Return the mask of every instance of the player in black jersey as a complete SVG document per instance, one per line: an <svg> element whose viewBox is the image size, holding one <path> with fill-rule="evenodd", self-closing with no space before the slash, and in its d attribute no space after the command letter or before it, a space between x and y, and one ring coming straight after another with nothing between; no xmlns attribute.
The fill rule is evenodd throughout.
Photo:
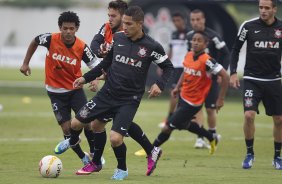
<svg viewBox="0 0 282 184"><path fill-rule="evenodd" d="M126 134L136 113L145 90L145 83L150 64L154 61L164 71L161 79L156 81L149 90L149 98L159 96L165 85L173 72L173 66L161 45L144 33L142 29L144 17L144 14L140 7L132 6L126 10L122 21L124 32L120 32L115 34L112 48L101 63L82 77L75 80L74 86L78 88L96 78L102 74L102 70L108 71L106 80L104 85L97 95L88 102L76 115L72 122L72 128L78 130L86 123L101 116L108 115L113 115L113 124L110 135L111 144L118 162L118 165L112 179L117 180L122 180L128 176L128 171L126 165L126 147L122 139ZM157 161L162 151L156 147L154 152L148 158L148 165L147 175L151 174L155 168ZM78 174L88 174L100 171L102 167L94 162L77 171ZM94 143L95 145L95 152L94 157L101 157L106 142L100 142L98 138ZM96 123L92 126L95 131L105 128L105 123ZM72 134L72 138L77 139L77 135Z"/></svg>
<svg viewBox="0 0 282 184"><path fill-rule="evenodd" d="M192 27L192 31L188 32L187 36L188 44L188 49L191 50L191 43L192 37L195 31L202 31L208 36L209 40L208 48L206 50L207 53L219 63L227 70L229 65L229 50L226 45L226 44L222 39L217 32L205 26L205 16L204 12L198 9L196 9L190 12L190 23ZM208 130L216 136L217 136L218 140L220 139L220 135L216 131L216 101L218 96L219 90L219 83L221 82L221 78L213 74L212 81L212 86L208 95L205 101L205 106L207 114ZM202 137L198 135L198 137L194 146L196 148L205 148L209 146L205 142ZM203 125L204 120L203 113L202 109L196 116L197 121L201 127Z"/></svg>
<svg viewBox="0 0 282 184"><path fill-rule="evenodd" d="M244 109L244 127L245 141L247 150L247 154L242 164L243 169L248 169L252 167L254 159L254 152L253 148L255 128L254 122L256 113L259 113L258 106L261 101L262 101L265 108L266 115L272 116L274 124L273 130L274 144L274 156L273 165L277 170L282 170L282 160L280 156L281 152L282 136L282 104L281 67L282 33L282 22L275 17L277 10L277 4L275 0L259 0L259 9L260 17L244 22L241 26L239 32L232 49L230 71L231 71L230 84L233 87L237 89L240 85L238 77L236 72L240 49L246 40L247 43L246 61L244 71L243 103Z"/></svg>

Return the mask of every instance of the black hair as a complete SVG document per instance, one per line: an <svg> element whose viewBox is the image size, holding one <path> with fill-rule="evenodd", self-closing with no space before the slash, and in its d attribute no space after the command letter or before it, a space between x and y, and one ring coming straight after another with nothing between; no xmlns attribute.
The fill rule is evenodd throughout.
<svg viewBox="0 0 282 184"><path fill-rule="evenodd" d="M177 12L172 14L172 18L175 17L181 17L184 21L184 17L181 13Z"/></svg>
<svg viewBox="0 0 282 184"><path fill-rule="evenodd" d="M207 34L205 32L201 31L196 31L192 34L194 35L197 34L201 34L203 37L205 42L208 43L209 42L209 38Z"/></svg>
<svg viewBox="0 0 282 184"><path fill-rule="evenodd" d="M133 21L144 21L144 13L142 9L138 6L131 6L125 11L125 15L130 16L131 16Z"/></svg>
<svg viewBox="0 0 282 184"><path fill-rule="evenodd" d="M205 14L202 10L198 9L195 9L190 12L191 13L195 13L193 14L200 13L201 13L205 19Z"/></svg>
<svg viewBox="0 0 282 184"><path fill-rule="evenodd" d="M71 11L69 11L61 13L59 18L58 19L58 23L59 27L61 27L63 23L64 22L68 22L75 23L75 26L78 27L80 26L80 22L79 18L76 13L75 13Z"/></svg>
<svg viewBox="0 0 282 184"><path fill-rule="evenodd" d="M108 9L113 9L118 10L121 15L123 15L126 10L128 7L127 3L122 0L114 0L110 2L108 6Z"/></svg>

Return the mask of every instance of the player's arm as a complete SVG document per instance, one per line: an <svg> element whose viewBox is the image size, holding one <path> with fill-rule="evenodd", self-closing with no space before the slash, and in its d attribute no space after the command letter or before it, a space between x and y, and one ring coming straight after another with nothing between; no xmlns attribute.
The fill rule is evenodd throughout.
<svg viewBox="0 0 282 184"><path fill-rule="evenodd" d="M177 97L177 94L179 94L181 88L183 83L184 74L183 71L178 81L176 86L175 87L171 92L171 96L175 98Z"/></svg>
<svg viewBox="0 0 282 184"><path fill-rule="evenodd" d="M81 77L75 80L73 86L76 88L78 88L82 86L83 84L88 83L94 80L98 77L102 75L104 71L108 71L106 70L111 66L113 57L113 48L112 48L104 59L95 67L86 73Z"/></svg>
<svg viewBox="0 0 282 184"><path fill-rule="evenodd" d="M217 111L224 105L224 101L228 87L229 77L226 71L223 67L223 66L218 63L214 60L213 59L209 59L206 63L206 67L208 72L210 72L210 73L221 77L222 81L220 85L220 90L216 103L216 107Z"/></svg>
<svg viewBox="0 0 282 184"><path fill-rule="evenodd" d="M48 50L50 46L51 34L49 33L45 34L43 34L36 37L36 38L32 40L27 50L22 66L20 68L21 73L22 73L26 76L30 75L31 74L31 70L29 66L30 61L33 55L37 49L38 45L41 45L47 47Z"/></svg>
<svg viewBox="0 0 282 184"><path fill-rule="evenodd" d="M100 61L97 57L91 50L87 44L85 44L85 47L84 47L82 59L88 67L90 69L94 68L96 66L100 63ZM91 81L89 86L90 90L94 92L98 91L99 87L98 88L99 84L99 82L96 78L96 80Z"/></svg>
<svg viewBox="0 0 282 184"><path fill-rule="evenodd" d="M248 28L246 24L244 23L243 23L240 28L234 44L232 48L231 54L230 67L230 82L229 80L230 86L231 86L237 89L240 86L239 79L237 75L237 67L239 58L239 54L242 47L244 43L247 39L248 35Z"/></svg>
<svg viewBox="0 0 282 184"><path fill-rule="evenodd" d="M102 58L105 56L101 56L100 53L101 53L100 51L100 47L105 41L105 23L100 29L98 33L96 34L91 42L91 43L90 47L93 53L100 58Z"/></svg>
<svg viewBox="0 0 282 184"><path fill-rule="evenodd" d="M228 69L230 62L230 52L227 46L226 45L225 41L221 40L223 39L217 35L215 35L212 39L213 44L214 42L215 47L218 51L217 54L218 52L217 58L217 62L221 64L224 68L226 70Z"/></svg>

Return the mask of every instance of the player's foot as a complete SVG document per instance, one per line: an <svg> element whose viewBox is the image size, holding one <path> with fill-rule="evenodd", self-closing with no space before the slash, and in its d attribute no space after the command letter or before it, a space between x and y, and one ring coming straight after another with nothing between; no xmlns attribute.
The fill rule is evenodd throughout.
<svg viewBox="0 0 282 184"><path fill-rule="evenodd" d="M220 141L222 137L220 134L214 134L214 136L216 140L216 144L217 146Z"/></svg>
<svg viewBox="0 0 282 184"><path fill-rule="evenodd" d="M275 169L280 170L282 170L282 159L279 157L275 158L272 162L272 166L273 165Z"/></svg>
<svg viewBox="0 0 282 184"><path fill-rule="evenodd" d="M144 149L142 149L140 150L135 152L134 155L137 156L146 156L147 155Z"/></svg>
<svg viewBox="0 0 282 184"><path fill-rule="evenodd" d="M243 162L242 163L242 168L245 169L250 169L252 166L255 159L253 154L247 154Z"/></svg>
<svg viewBox="0 0 282 184"><path fill-rule="evenodd" d="M57 145L55 148L54 152L56 153L54 154L61 154L68 150L71 146L72 147L69 142L70 138L69 138L67 139L66 139L62 141L58 144ZM74 145L72 146L75 146L81 142L81 139L79 139L79 141Z"/></svg>
<svg viewBox="0 0 282 184"><path fill-rule="evenodd" d="M101 156L101 163L104 167L106 161L105 160L103 156ZM89 154L91 159L91 161L94 155L94 153L91 153Z"/></svg>
<svg viewBox="0 0 282 184"><path fill-rule="evenodd" d="M89 163L82 168L77 171L76 170L76 175L88 175L92 173L93 172L98 172L102 169L102 165L96 165L94 162L90 161Z"/></svg>
<svg viewBox="0 0 282 184"><path fill-rule="evenodd" d="M147 170L146 175L149 176L152 174L155 169L157 165L157 163L159 159L161 156L162 152L161 148L157 147L154 147L154 148L151 153L147 158L148 166Z"/></svg>
<svg viewBox="0 0 282 184"><path fill-rule="evenodd" d="M114 173L111 179L116 180L122 180L128 177L128 170L125 171L117 168L114 172Z"/></svg>
<svg viewBox="0 0 282 184"><path fill-rule="evenodd" d="M210 147L209 154L212 155L215 153L216 149L216 139L214 139L214 140L210 142Z"/></svg>
<svg viewBox="0 0 282 184"><path fill-rule="evenodd" d="M200 149L207 148L209 147L207 143L205 142L203 138L197 138L195 143L194 146L196 149Z"/></svg>
<svg viewBox="0 0 282 184"><path fill-rule="evenodd" d="M89 154L87 152L85 152L84 151L85 155L81 160L85 167L88 163L92 162L91 161L91 158Z"/></svg>

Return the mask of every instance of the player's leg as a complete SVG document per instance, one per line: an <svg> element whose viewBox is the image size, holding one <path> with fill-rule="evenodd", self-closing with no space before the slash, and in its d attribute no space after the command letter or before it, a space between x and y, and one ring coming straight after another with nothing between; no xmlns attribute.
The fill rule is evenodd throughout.
<svg viewBox="0 0 282 184"><path fill-rule="evenodd" d="M117 108L114 111L115 115L113 121L113 123L110 134L110 139L111 145L115 155L117 162L117 168L114 173L112 177L113 180L122 180L128 177L128 172L126 162L126 153L127 149L125 144L123 140L124 137L127 133L131 125L131 123L137 111L139 104L140 103L134 101L130 104L122 104Z"/></svg>
<svg viewBox="0 0 282 184"><path fill-rule="evenodd" d="M259 82L257 82L250 80L244 80L243 98L244 114L244 124L243 128L245 137L245 141L247 153L245 158L242 163L242 167L245 169L249 169L252 167L254 160L254 144L255 126L254 122L256 114L258 111L258 106L260 101L262 97L262 95L261 91L263 90L260 85Z"/></svg>
<svg viewBox="0 0 282 184"><path fill-rule="evenodd" d="M199 135L197 135L197 137L196 141L194 145L194 147L198 149L199 148L207 148L208 145L207 144L205 141L203 136ZM197 122L197 124L201 127L205 126L204 125L204 113L202 108L195 116L195 122Z"/></svg>
<svg viewBox="0 0 282 184"><path fill-rule="evenodd" d="M53 109L55 116L61 127L63 131L65 140L63 142L67 143L63 145L63 149L67 149L70 147L69 140L71 136L71 108L70 99L72 95L72 90L71 92L61 93L56 93L48 92L48 95L51 101ZM73 150L78 156L81 160L83 158L85 154L84 153L79 146L73 148ZM56 154L60 154L62 150L57 147L56 146L55 151Z"/></svg>
<svg viewBox="0 0 282 184"><path fill-rule="evenodd" d="M274 168L278 170L282 170L281 148L282 146L282 110L281 106L282 102L282 88L280 80L276 81L268 82L265 86L266 89L264 95L265 98L262 99L264 106L266 110L266 114L269 116L272 116L274 124L273 127L274 147L274 156L272 164L273 164Z"/></svg>

